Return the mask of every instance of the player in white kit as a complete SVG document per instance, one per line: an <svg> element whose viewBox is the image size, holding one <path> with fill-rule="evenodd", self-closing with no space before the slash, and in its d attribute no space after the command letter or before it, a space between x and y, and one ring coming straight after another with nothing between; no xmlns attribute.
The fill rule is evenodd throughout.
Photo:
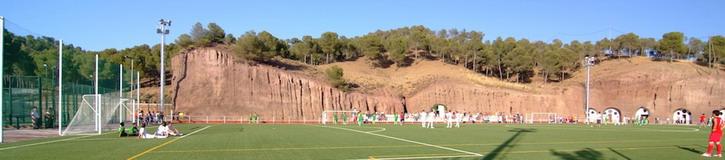
<svg viewBox="0 0 725 160"><path fill-rule="evenodd" d="M456 128L460 128L460 123L462 122L463 118L463 112L456 112L455 116Z"/></svg>
<svg viewBox="0 0 725 160"><path fill-rule="evenodd" d="M446 123L446 125L447 123L446 128L452 128L453 124L453 113L450 111L449 111L445 113Z"/></svg>
<svg viewBox="0 0 725 160"><path fill-rule="evenodd" d="M428 128L434 128L434 123L436 116L435 112L434 111L430 111L432 112L429 112L427 116L428 116Z"/></svg>
<svg viewBox="0 0 725 160"><path fill-rule="evenodd" d="M419 114L419 118L417 119L421 122L421 126L425 128L428 126L426 125L427 119L427 113L425 111L421 111Z"/></svg>

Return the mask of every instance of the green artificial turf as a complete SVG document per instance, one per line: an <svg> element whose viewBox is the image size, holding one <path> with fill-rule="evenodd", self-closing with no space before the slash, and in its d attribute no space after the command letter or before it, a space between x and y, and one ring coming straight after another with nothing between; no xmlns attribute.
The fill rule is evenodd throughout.
<svg viewBox="0 0 725 160"><path fill-rule="evenodd" d="M468 124L458 128L445 128L441 123L434 129L423 128L413 124L402 126L383 124L358 126L354 125L329 125L324 127L319 125L281 125L197 124L179 124L175 126L182 130L188 136L156 139L119 138L115 133L93 136L68 136L0 144L0 159L127 159L133 157L139 159L288 159L472 159L631 159L703 159L699 156L705 149L709 129L692 126L612 126L594 127L583 125L542 125Z"/></svg>

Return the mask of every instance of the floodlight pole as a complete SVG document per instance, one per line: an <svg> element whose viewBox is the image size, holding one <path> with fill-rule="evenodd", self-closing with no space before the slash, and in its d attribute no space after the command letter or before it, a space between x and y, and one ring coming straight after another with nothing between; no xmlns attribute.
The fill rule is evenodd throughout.
<svg viewBox="0 0 725 160"><path fill-rule="evenodd" d="M58 84L58 110L57 114L58 118L58 134L62 136L62 89L62 79L63 57L62 59L63 51L63 41L59 39L59 50L58 69L58 80L57 78Z"/></svg>
<svg viewBox="0 0 725 160"><path fill-rule="evenodd" d="M3 111L3 97L4 93L2 81L4 81L4 76L3 71L4 69L3 62L4 52L3 54L4 47L3 49L4 43L3 39L4 35L4 17L0 16L0 143L3 143L3 128L2 123L3 125L3 119L2 115L4 114Z"/></svg>
<svg viewBox="0 0 725 160"><path fill-rule="evenodd" d="M590 101L590 69L593 64L593 62L594 58L587 55L584 59L584 64L586 67L586 86L585 91L586 89L586 93L585 106L586 104L585 114L586 122L588 123L590 119L589 120Z"/></svg>
<svg viewBox="0 0 725 160"><path fill-rule="evenodd" d="M161 19L159 23L159 28L157 28L157 33L161 35L160 62L161 62L160 69L160 94L159 98L160 106L159 108L162 113L165 111L164 98L165 73L165 64L164 45L165 35L169 34L169 30L167 27L171 26L171 21L167 20Z"/></svg>

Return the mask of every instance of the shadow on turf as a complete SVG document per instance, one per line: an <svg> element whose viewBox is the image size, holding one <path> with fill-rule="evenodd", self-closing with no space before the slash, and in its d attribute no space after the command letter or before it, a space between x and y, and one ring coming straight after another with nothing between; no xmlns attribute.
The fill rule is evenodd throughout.
<svg viewBox="0 0 725 160"><path fill-rule="evenodd" d="M561 152L554 150L550 150L551 154L560 158L560 159L567 160L604 160L603 154L600 152L590 148L586 148L581 150L570 153L565 152Z"/></svg>
<svg viewBox="0 0 725 160"><path fill-rule="evenodd" d="M683 150L689 151L693 153L700 154L705 152L695 149L696 148L685 147L677 145L676 147Z"/></svg>
<svg viewBox="0 0 725 160"><path fill-rule="evenodd" d="M631 160L631 158L625 155L618 151L617 151L610 147L608 147L609 150L618 155L627 160Z"/></svg>
<svg viewBox="0 0 725 160"><path fill-rule="evenodd" d="M521 137L522 136L526 133L532 132L536 132L536 129L535 129L514 128L516 129L507 130L510 132L516 132L515 134L498 146L493 150L487 154L486 155L486 156L481 159L486 160L490 160L495 159L503 153L503 155L505 155L507 151L503 151L505 150L509 150L515 147L516 142L518 142Z"/></svg>

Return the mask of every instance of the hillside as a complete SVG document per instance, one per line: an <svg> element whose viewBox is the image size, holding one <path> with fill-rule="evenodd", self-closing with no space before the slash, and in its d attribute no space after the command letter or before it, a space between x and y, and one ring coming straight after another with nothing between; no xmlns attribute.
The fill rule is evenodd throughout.
<svg viewBox="0 0 725 160"><path fill-rule="evenodd" d="M468 82L475 84L494 87L501 87L513 89L531 89L529 85L504 82L497 79L478 74L468 69L455 65L447 64L440 61L426 60L421 60L417 61L410 66L404 67L393 66L386 68L371 67L362 57L356 61L340 62L317 66L320 70L324 70L332 66L338 66L344 69L344 78L356 84L360 85L363 91L368 90L372 90L378 88L387 88L396 90L402 95L410 95L421 89L437 81Z"/></svg>

